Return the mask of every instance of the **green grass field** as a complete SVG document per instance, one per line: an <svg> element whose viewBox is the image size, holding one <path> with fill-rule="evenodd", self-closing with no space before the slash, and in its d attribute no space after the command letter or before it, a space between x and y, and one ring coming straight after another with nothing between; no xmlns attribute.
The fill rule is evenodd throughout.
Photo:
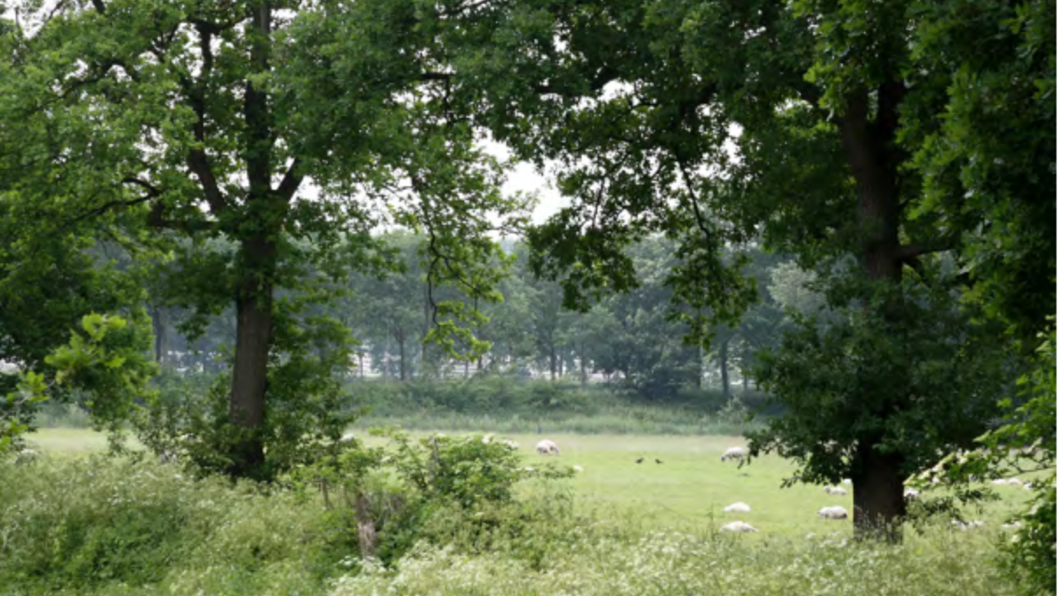
<svg viewBox="0 0 1060 596"><path fill-rule="evenodd" d="M781 489L781 480L794 472L794 464L773 455L758 459L741 469L733 462L720 462L720 456L729 446L745 444L741 437L713 436L562 435L549 435L562 449L557 458L537 455L534 449L540 435L494 435L515 440L529 467L545 463L579 466L584 470L570 482L577 508L605 520L611 519L640 524L645 529L705 530L739 518L761 530L753 539L779 534L793 535L851 530L850 521L821 520L815 513L823 506L840 505L852 511L852 497L827 495L820 486L799 485ZM86 429L48 428L35 433L28 439L44 453L60 457L103 451L106 447L106 436ZM1001 524L1031 495L1019 487L999 486L1001 501L986 504L982 511L966 510L966 518L983 520L994 526ZM737 500L749 504L750 513L727 514L721 510ZM384 440L369 436L368 443L377 445Z"/></svg>

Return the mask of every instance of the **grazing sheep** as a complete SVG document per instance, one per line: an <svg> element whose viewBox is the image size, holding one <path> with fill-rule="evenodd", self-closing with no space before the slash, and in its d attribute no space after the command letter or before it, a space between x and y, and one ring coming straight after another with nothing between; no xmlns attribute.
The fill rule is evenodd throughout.
<svg viewBox="0 0 1060 596"><path fill-rule="evenodd" d="M746 522L740 521L732 521L720 527L721 531L740 533L758 532L758 530Z"/></svg>
<svg viewBox="0 0 1060 596"><path fill-rule="evenodd" d="M848 512L842 506L830 506L819 509L818 516L824 519L837 520L843 520L848 518Z"/></svg>
<svg viewBox="0 0 1060 596"><path fill-rule="evenodd" d="M724 508L723 511L731 513L734 512L746 513L751 511L750 506L742 502L736 502Z"/></svg>
<svg viewBox="0 0 1060 596"><path fill-rule="evenodd" d="M852 484L852 480L848 478L844 478L846 479L842 479L841 483L846 485L850 485Z"/></svg>
<svg viewBox="0 0 1060 596"><path fill-rule="evenodd" d="M38 457L37 452L31 449L25 448L17 452L15 461L15 465L24 465L35 461Z"/></svg>
<svg viewBox="0 0 1060 596"><path fill-rule="evenodd" d="M1018 478L1014 477L1007 479L1007 483L1010 485L1017 486L1023 486L1023 481Z"/></svg>
<svg viewBox="0 0 1060 596"><path fill-rule="evenodd" d="M538 454L547 456L552 455L560 455L560 450L558 446L555 442L545 438L536 445L536 449Z"/></svg>
<svg viewBox="0 0 1060 596"><path fill-rule="evenodd" d="M846 496L848 492L844 488L833 486L826 486L823 491L827 494L841 496Z"/></svg>
<svg viewBox="0 0 1060 596"><path fill-rule="evenodd" d="M745 448L740 446L735 446L728 448L721 457L721 461L724 462L728 460L736 460L743 462L747 455L747 452Z"/></svg>
<svg viewBox="0 0 1060 596"><path fill-rule="evenodd" d="M342 442L351 442L355 441L355 437L354 433L350 432L343 434L339 441Z"/></svg>
<svg viewBox="0 0 1060 596"><path fill-rule="evenodd" d="M1003 479L997 478L999 479L992 479L989 483L996 485L1007 485L1008 483L1007 479Z"/></svg>

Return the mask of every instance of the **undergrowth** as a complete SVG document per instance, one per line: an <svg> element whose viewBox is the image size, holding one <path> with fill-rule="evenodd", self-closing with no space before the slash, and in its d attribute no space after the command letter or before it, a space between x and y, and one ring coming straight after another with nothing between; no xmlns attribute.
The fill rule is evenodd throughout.
<svg viewBox="0 0 1060 596"><path fill-rule="evenodd" d="M896 546L853 543L844 532L826 536L731 535L717 532L713 524L677 528L651 527L635 516L574 515L567 494L552 483L536 487L530 499L502 489L512 476L494 470L493 446L480 442L404 444L409 451L380 453L382 465L393 465L388 489L403 500L389 502L391 522L380 524L380 532L404 546L385 557L360 557L355 508L344 507L335 482L327 504L319 492L320 472L307 467L300 482L261 485L210 478L195 480L170 465L103 458L40 459L29 465L0 465L0 594L232 595L479 594L664 595L687 594L737 595L786 594L841 596L846 594L1007 595L1017 591L995 563L999 543L1011 537L996 529L962 533L940 525L906 533L906 542ZM401 478L428 473L419 493L402 484Z"/></svg>

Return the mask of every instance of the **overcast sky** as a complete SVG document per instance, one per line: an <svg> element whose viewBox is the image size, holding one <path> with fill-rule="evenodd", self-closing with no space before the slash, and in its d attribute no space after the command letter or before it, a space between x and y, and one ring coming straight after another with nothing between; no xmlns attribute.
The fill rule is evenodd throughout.
<svg viewBox="0 0 1060 596"><path fill-rule="evenodd" d="M539 202L533 213L533 223L542 223L550 216L556 212L567 203L567 199L561 196L552 184L550 179L537 173L533 165L528 163L519 163L509 175L508 179L502 189L505 193L520 191L531 193L536 193Z"/></svg>

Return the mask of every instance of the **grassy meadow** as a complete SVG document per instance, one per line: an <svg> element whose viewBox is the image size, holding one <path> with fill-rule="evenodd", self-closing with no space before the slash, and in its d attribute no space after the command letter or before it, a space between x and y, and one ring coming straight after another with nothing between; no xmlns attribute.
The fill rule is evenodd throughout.
<svg viewBox="0 0 1060 596"><path fill-rule="evenodd" d="M726 448L743 442L732 436L547 435L562 447L558 458L536 455L537 434L506 435L518 442L524 466L577 466L582 470L568 480L531 482L513 505L485 513L491 521L482 526L480 514L438 509L408 551L384 564L357 556L357 524L324 506L315 491L303 496L286 488L271 489L214 478L196 481L173 466L100 457L106 437L85 429L47 428L30 436L29 441L43 456L29 465L0 465L0 594L177 595L290 595L351 596L365 594L432 595L735 595L788 594L833 596L917 594L967 596L1020 594L1018 582L1005 575L998 563L998 548L1012 536L998 527L1030 494L1017 487L998 487L1003 499L966 517L987 521L986 528L958 532L943 521L909 532L900 546L851 542L851 522L818 520L819 507L838 504L850 508L850 497L827 496L820 487L780 488L780 481L794 469L780 458L765 457L744 468L718 461ZM717 532L720 525L735 518L749 522L761 532L737 535ZM723 513L722 508L735 500L750 504L752 512L735 515ZM366 443L377 444L385 440L367 436Z"/></svg>
<svg viewBox="0 0 1060 596"><path fill-rule="evenodd" d="M761 531L749 539L761 539L768 535L803 535L810 532L850 532L850 521L821 520L815 513L823 506L840 505L852 511L852 496L826 495L821 487L804 485L780 488L781 481L796 470L792 462L768 455L738 469L736 462L720 462L720 456L728 447L746 444L741 436L591 435L557 434L546 435L562 448L559 457L538 456L533 448L542 436L534 434L495 434L496 439L509 438L517 442L527 467L542 463L577 466L581 469L568 484L578 511L606 520L617 520L646 529L694 529L705 532L736 519L748 522ZM57 457L85 455L106 450L106 436L88 429L46 428L32 435L30 442L44 453ZM997 527L1026 501L1030 493L1012 485L996 487L1002 499L977 510L964 511L966 519L979 519ZM723 513L723 507L738 501L749 504L752 512L737 514ZM369 446L383 444L386 440L358 432ZM444 431L454 436L467 433Z"/></svg>

